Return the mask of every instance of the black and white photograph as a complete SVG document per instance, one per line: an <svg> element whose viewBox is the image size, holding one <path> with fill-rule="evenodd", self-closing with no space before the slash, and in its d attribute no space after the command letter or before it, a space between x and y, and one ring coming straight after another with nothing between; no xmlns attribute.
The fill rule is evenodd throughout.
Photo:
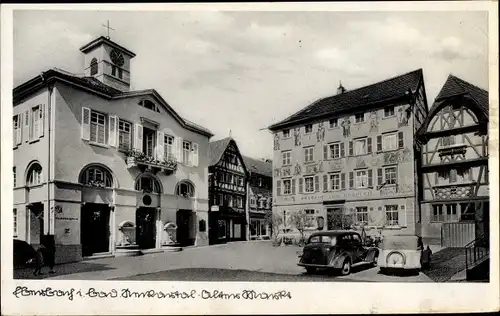
<svg viewBox="0 0 500 316"><path fill-rule="evenodd" d="M498 46L492 51L492 26L498 23L487 0L477 11L441 2L441 9L399 10L352 9L338 11L332 3L329 10L281 6L258 10L210 7L142 10L119 4L98 9L88 7L12 6L2 28L2 262L13 262L1 273L12 279L9 299L14 304L41 299L36 286L85 283L73 314L95 297L108 298L124 289L98 291L98 285L136 284L154 287L163 284L246 284L243 295L299 303L301 286L326 287L306 297L329 300L324 291L349 284L374 291L380 286L419 286L418 291L434 285L467 287L494 286L498 281L498 90ZM232 299L233 294L199 289L200 298ZM202 313L234 313L238 309L217 311L214 306ZM11 45L10 66L6 68L5 45ZM265 283L280 287L262 294ZM420 309L433 310L428 300ZM497 288L489 299L499 299ZM253 285L261 290L248 294ZM58 301L45 298L48 305Z"/></svg>

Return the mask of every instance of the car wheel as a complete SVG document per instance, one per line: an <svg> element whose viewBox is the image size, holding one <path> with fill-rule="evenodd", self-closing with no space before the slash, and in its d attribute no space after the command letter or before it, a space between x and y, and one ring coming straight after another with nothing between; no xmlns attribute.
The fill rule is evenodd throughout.
<svg viewBox="0 0 500 316"><path fill-rule="evenodd" d="M312 274L316 272L316 268L312 267L306 267L306 270L308 274Z"/></svg>
<svg viewBox="0 0 500 316"><path fill-rule="evenodd" d="M379 255L375 255L373 261L372 262L372 266L375 267L377 266L378 256Z"/></svg>
<svg viewBox="0 0 500 316"><path fill-rule="evenodd" d="M341 274L345 276L350 274L351 270L351 263L349 259L346 259L343 264L341 270Z"/></svg>

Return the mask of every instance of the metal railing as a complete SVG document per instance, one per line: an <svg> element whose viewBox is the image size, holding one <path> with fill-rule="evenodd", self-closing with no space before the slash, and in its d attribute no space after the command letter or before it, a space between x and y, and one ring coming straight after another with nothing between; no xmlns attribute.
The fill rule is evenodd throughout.
<svg viewBox="0 0 500 316"><path fill-rule="evenodd" d="M466 268L467 269L474 267L478 262L488 257L489 257L489 241L487 237L483 234L474 240L469 243L465 246L465 250Z"/></svg>

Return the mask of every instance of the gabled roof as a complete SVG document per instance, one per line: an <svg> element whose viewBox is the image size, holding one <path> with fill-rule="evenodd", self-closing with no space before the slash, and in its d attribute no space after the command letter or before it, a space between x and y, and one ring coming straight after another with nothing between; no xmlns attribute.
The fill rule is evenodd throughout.
<svg viewBox="0 0 500 316"><path fill-rule="evenodd" d="M243 159L247 168L247 171L251 173L256 173L264 176L271 177L272 177L272 162L268 162L258 159L252 158L247 156L243 156Z"/></svg>
<svg viewBox="0 0 500 316"><path fill-rule="evenodd" d="M140 96L150 96L157 100L158 103L162 105L165 110L177 120L180 125L187 129L201 134L208 137L214 136L209 130L183 118L177 114L173 108L165 101L157 91L153 89L133 91L121 91L111 87L101 82L93 77L82 76L70 73L57 68L53 68L43 72L38 76L18 86L13 89L13 100L15 104L31 93L55 81L63 82L70 85L75 88L78 88L97 95L108 100L115 100Z"/></svg>
<svg viewBox="0 0 500 316"><path fill-rule="evenodd" d="M489 109L489 104L488 93L487 91L469 83L451 74L450 74L435 100L437 102L449 98L460 95L467 94L472 98L483 111L487 114ZM431 109L437 106L436 102Z"/></svg>
<svg viewBox="0 0 500 316"><path fill-rule="evenodd" d="M227 137L216 141L209 142L209 159L210 157L209 166L211 166L216 165L220 160L225 151L229 144L233 139L231 137Z"/></svg>
<svg viewBox="0 0 500 316"><path fill-rule="evenodd" d="M320 99L282 121L269 127L270 130L275 130L289 126L294 124L298 124L313 119L318 119L329 115L352 112L363 109L370 106L375 106L385 102L389 102L408 97L408 91L415 92L423 80L423 73L422 68L414 71L373 84L346 92Z"/></svg>

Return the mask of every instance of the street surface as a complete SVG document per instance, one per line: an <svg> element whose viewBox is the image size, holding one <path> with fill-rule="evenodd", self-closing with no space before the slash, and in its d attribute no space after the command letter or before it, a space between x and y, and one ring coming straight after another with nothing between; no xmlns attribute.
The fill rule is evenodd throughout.
<svg viewBox="0 0 500 316"><path fill-rule="evenodd" d="M434 282L422 272L418 275L396 276L381 275L377 267L362 267L354 268L350 276L341 276L330 273L323 273L316 275L305 274L305 269L297 266L298 259L297 254L303 249L295 246L273 247L269 241L257 241L255 242L238 242L220 245L196 248L187 248L180 252L166 252L156 253L135 257L123 257L98 259L56 266L56 273L34 277L31 270L16 270L14 277L34 279L49 278L55 280L110 280L114 279L129 280L140 280L219 281L302 281L311 282L315 281L366 282Z"/></svg>

